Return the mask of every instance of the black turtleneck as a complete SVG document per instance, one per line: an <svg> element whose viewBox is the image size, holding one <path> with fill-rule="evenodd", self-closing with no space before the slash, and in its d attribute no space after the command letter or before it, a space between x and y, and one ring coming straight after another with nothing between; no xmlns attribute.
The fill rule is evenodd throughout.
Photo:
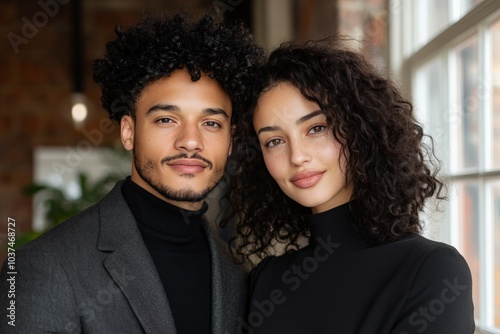
<svg viewBox="0 0 500 334"><path fill-rule="evenodd" d="M429 240L419 235L411 234L398 241L372 247L362 242L355 229L354 221L348 203L325 212L307 217L311 233L309 245L298 251L289 252L282 256L265 258L251 273L251 301L247 324L253 327L253 334L270 333L404 334L413 333L440 334L473 334L474 328L471 273L463 257L451 246Z"/></svg>
<svg viewBox="0 0 500 334"><path fill-rule="evenodd" d="M172 205L158 198L136 184L128 177L123 184L122 193L136 220L144 241L150 253L155 264L167 296L168 301L172 311L178 333L209 333L211 329L211 268L209 247L203 227L204 221L202 217L207 209L206 202L200 211L187 211Z"/></svg>

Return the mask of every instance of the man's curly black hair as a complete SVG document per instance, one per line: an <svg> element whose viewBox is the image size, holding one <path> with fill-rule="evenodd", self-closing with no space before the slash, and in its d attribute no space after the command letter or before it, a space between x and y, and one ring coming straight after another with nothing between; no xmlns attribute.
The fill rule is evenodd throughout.
<svg viewBox="0 0 500 334"><path fill-rule="evenodd" d="M240 21L230 25L217 22L213 16L207 14L197 22L190 22L185 14L181 13L171 17L160 15L149 15L125 32L118 26L114 29L118 38L106 44L106 54L104 58L95 60L93 65L94 79L102 88L102 106L110 113L110 118L120 122L123 115L130 115L135 118L135 105L140 94L145 86L169 75L177 69L186 68L194 81L199 80L202 73L208 74L216 80L231 99L233 111L232 123L247 103L250 84L253 80L254 69L264 61L264 51L255 43L253 37Z"/></svg>
<svg viewBox="0 0 500 334"><path fill-rule="evenodd" d="M309 229L304 216L312 212L287 197L272 178L266 168L252 121L252 111L260 94L283 82L290 83L299 89L304 97L318 104L327 118L335 139L341 144L341 151L347 161L345 179L354 186L350 210L356 218L358 231L363 239L370 244L379 244L397 240L409 233L421 233L421 225L418 213L423 209L425 200L435 195L439 199L444 199L444 184L436 177L441 164L434 154L432 138L425 144L423 129L415 119L412 104L405 99L390 79L383 77L359 54L345 47L344 39L338 36L318 41L310 41L304 44L286 43L270 54L267 64L261 69L260 79L253 94L253 105L238 122L231 165L235 167L226 198L233 207L232 214L223 224L236 221L237 256L242 261L253 256L262 258L268 255L275 242L285 243L286 250L297 249L300 238L309 236Z"/></svg>

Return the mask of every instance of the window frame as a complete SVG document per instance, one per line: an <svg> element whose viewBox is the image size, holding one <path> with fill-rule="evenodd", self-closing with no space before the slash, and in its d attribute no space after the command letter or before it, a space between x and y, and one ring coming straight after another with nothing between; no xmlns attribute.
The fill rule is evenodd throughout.
<svg viewBox="0 0 500 334"><path fill-rule="evenodd" d="M450 10L451 24L419 48L415 50L412 39L415 35L413 28L413 20L419 19L412 15L413 1L403 0L388 0L389 32L389 60L390 72L403 86L410 95L414 93L417 86L417 73L422 67L437 58L441 64L446 94L440 101L442 109L448 112L453 103L449 83L453 74L450 68L450 55L455 48L472 36L477 36L476 46L478 63L477 76L478 97L479 155L478 165L475 170L459 171L453 170L451 156L446 157L449 162L447 174L442 175L448 185L456 181L476 180L478 186L479 234L480 292L480 319L476 319L477 333L485 333L500 334L500 326L494 329L481 324L494 323L495 309L487 306L494 305L494 224L493 181L500 181L500 167L494 168L491 158L492 146L492 127L487 128L486 125L491 124L494 110L491 99L492 76L489 70L492 64L491 53L492 55L491 38L489 28L496 22L500 21L500 0L484 0L459 19L458 12L462 12L463 1L457 0ZM443 227L448 229L444 234L446 241L459 249L458 221L453 218L453 198L450 198L450 203L441 217L447 217ZM446 141L445 147L450 149L450 127L447 123L444 128ZM491 88L489 93L482 94L485 87Z"/></svg>

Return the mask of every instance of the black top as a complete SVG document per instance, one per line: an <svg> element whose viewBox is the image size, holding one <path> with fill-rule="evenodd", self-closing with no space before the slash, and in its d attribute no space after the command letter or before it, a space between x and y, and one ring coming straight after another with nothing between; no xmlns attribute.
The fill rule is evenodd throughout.
<svg viewBox="0 0 500 334"><path fill-rule="evenodd" d="M437 334L472 334L474 330L472 295L472 283L470 271L463 257L452 246L429 240L419 235L411 234L398 241L376 246L368 246L361 241L354 228L354 222L348 203L322 213L308 217L311 229L310 244L305 248L277 257L267 257L251 273L251 304L247 324L255 329L252 333L320 333L351 334L405 334L414 333Z"/></svg>
<svg viewBox="0 0 500 334"><path fill-rule="evenodd" d="M210 252L203 226L204 222L202 217L207 209L206 202L200 211L187 211L172 205L158 198L136 184L128 177L123 184L122 192L126 201L138 223L140 231L157 269L170 305L178 333L209 333L211 329L211 275ZM192 321L194 314L196 321Z"/></svg>

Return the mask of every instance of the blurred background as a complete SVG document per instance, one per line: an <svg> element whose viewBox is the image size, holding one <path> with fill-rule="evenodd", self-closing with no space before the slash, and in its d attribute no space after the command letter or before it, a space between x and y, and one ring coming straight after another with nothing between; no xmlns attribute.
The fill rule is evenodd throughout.
<svg viewBox="0 0 500 334"><path fill-rule="evenodd" d="M475 311L479 333L500 333L500 0L162 0L0 0L0 69L0 261L6 259L9 221L15 221L17 244L32 238L97 201L115 181L130 173L130 156L121 149L117 124L111 122L99 102L100 91L92 79L92 60L103 56L105 43L115 37L114 27L118 24L125 28L134 23L146 12L172 12L183 9L197 16L213 10L223 20L242 20L250 28L258 42L268 50L287 40L305 40L338 33L351 35L353 47L359 49L380 71L393 77L412 100L425 131L433 136L438 156L443 162L442 176L448 184L450 201L440 204L441 211L435 212L431 205L424 218L427 237L454 245L465 257L473 274Z"/></svg>

